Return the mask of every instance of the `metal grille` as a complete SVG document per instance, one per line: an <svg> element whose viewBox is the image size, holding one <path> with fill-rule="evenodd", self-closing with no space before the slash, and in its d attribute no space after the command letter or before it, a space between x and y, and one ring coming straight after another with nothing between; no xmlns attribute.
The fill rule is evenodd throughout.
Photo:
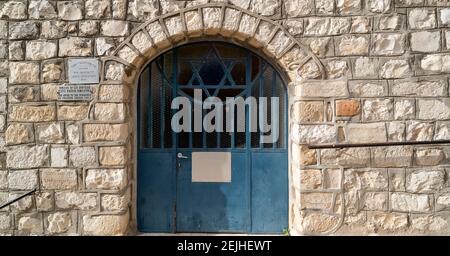
<svg viewBox="0 0 450 256"><path fill-rule="evenodd" d="M141 74L139 82L140 106L139 120L140 124L141 148L222 148L226 149L259 148L286 148L286 110L287 106L286 89L280 77L273 67L258 56L245 49L228 44L207 42L182 46L160 56L148 65ZM267 97L270 104L270 97L279 97L279 138L277 142L272 144L262 144L260 139L262 134L258 128L256 132L249 132L249 121L250 115L248 105L245 110L246 122L246 132L236 132L237 109L235 109L235 132L226 131L226 110L224 106L219 110L223 115L223 132L186 132L174 133L171 129L171 120L173 115L177 110L170 109L172 99L178 96L187 97L191 103L191 113L193 118L194 100L194 89L202 90L203 100L207 97L219 97L224 103L227 97L255 97L259 103L259 97ZM269 103L267 111L269 124L271 119L271 108ZM207 114L209 110L203 110L203 117Z"/></svg>

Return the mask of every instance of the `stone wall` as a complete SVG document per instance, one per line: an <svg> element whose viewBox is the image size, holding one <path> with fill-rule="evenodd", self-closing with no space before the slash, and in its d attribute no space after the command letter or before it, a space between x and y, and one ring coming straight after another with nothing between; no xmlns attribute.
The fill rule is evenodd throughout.
<svg viewBox="0 0 450 256"><path fill-rule="evenodd" d="M450 139L450 104L448 78L450 69L450 0L238 0L222 1L90 0L68 1L34 0L3 0L0 6L0 204L36 186L39 192L0 211L0 235L117 235L135 232L135 106L136 82L143 65L163 51L180 44L202 39L231 41L258 51L274 63L289 78L290 114L290 227L292 234L412 234L449 233L450 185L449 180L450 146L410 146L309 150L304 144L437 140ZM57 88L68 83L67 60L75 57L94 57L101 60L101 82L93 85L94 99L89 102L66 102L57 100Z"/></svg>

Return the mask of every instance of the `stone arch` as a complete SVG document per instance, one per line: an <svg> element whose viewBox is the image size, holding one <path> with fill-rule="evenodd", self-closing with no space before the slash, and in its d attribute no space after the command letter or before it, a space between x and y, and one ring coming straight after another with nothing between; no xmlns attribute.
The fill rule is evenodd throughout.
<svg viewBox="0 0 450 256"><path fill-rule="evenodd" d="M249 48L265 57L280 71L280 75L287 80L288 92L292 90L293 86L307 80L320 80L325 79L325 73L323 65L307 46L302 44L290 34L286 29L276 22L268 18L238 7L223 3L208 3L187 8L166 14L141 24L108 56L102 58L100 86L100 91L105 87L109 89L114 85L121 85L124 91L118 92L123 96L122 101L127 102L129 110L126 120L129 133L134 130L130 128L134 126L132 110L134 106L133 98L129 99L126 95L135 93L137 80L143 68L156 57L164 52L186 43L205 40L215 40L228 41ZM290 229L294 224L292 210L294 204L299 204L299 199L293 196L294 192L290 192L289 221ZM130 151L134 151L136 137L128 135L127 144ZM289 146L289 158L292 159L292 150ZM289 132L289 145L292 141L291 131ZM292 108L291 103L288 109L290 118ZM136 201L135 193L133 193L133 205ZM136 175L136 166L131 166ZM289 159L290 163L289 171L293 165ZM132 229L136 221L132 221ZM291 127L291 120L288 127ZM130 215L135 217L135 213Z"/></svg>
<svg viewBox="0 0 450 256"><path fill-rule="evenodd" d="M260 51L289 76L290 83L308 79L325 79L324 67L321 62L311 51L308 47L303 45L291 35L284 27L270 19L241 8L223 3L210 3L186 8L178 11L166 14L143 23L132 32L109 56L102 59L101 83L132 83L135 75L149 60L163 52L178 45L198 39L204 39L209 37L220 38L248 46L255 50ZM302 70L309 70L303 73Z"/></svg>

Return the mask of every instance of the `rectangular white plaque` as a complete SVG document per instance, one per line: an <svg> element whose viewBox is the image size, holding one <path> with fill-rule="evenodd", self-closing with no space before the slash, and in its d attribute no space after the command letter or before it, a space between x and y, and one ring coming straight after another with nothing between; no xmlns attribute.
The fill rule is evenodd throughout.
<svg viewBox="0 0 450 256"><path fill-rule="evenodd" d="M57 91L58 99L58 100L65 101L88 101L92 100L92 93L93 95L92 89L93 91L92 86L88 85L63 85L58 88L58 93Z"/></svg>
<svg viewBox="0 0 450 256"><path fill-rule="evenodd" d="M192 152L192 182L231 182L231 152Z"/></svg>
<svg viewBox="0 0 450 256"><path fill-rule="evenodd" d="M87 59L68 59L68 65L69 83L74 84L92 84L99 83L99 61L96 59L91 58Z"/></svg>

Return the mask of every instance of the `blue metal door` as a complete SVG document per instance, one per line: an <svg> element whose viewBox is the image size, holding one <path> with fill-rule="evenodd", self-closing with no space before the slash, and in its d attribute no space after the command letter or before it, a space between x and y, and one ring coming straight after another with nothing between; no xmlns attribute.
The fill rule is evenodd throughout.
<svg viewBox="0 0 450 256"><path fill-rule="evenodd" d="M287 106L287 96L285 86L275 69L257 55L243 48L224 43L206 42L182 46L162 55L150 63L141 74L138 93L138 148L137 207L138 229L143 232L208 232L281 233L288 225ZM269 116L277 116L279 120L279 139L271 143L263 143L264 131L252 129L250 120L253 112L248 106L242 111L246 121L244 130L206 132L203 128L200 132L193 128L194 124L190 123L191 131L174 132L171 128L171 120L177 110L171 108L171 101L178 96L183 96L194 106L201 103L195 101L194 93L200 89L202 98L215 97L222 99L229 97L253 97L257 99L264 97L279 97L279 112L269 112ZM199 181L194 178L194 156L206 152L217 152L230 157L229 178L225 181ZM213 172L215 168L205 167L203 171ZM220 111L225 114L229 110L224 106ZM213 122L226 122L225 118L221 121L216 117ZM202 116L206 115L208 111L202 108Z"/></svg>

